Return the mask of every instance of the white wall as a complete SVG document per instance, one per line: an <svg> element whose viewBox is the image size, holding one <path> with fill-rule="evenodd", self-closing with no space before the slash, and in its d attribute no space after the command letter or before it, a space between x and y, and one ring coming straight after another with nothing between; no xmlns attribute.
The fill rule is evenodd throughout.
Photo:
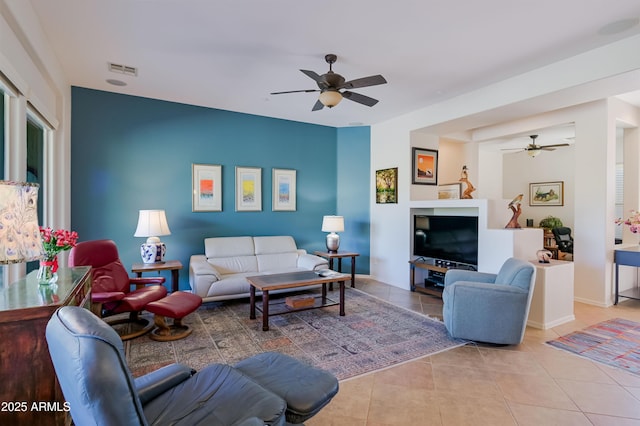
<svg viewBox="0 0 640 426"><path fill-rule="evenodd" d="M640 88L640 37L634 37L510 79L372 127L372 165L375 170L391 159L401 159L410 153L409 134L430 134L433 141L454 132L472 131L472 141L489 140L483 130L491 126L502 126L502 134L515 134L517 129L532 129L572 122L576 125L575 170L572 190L574 217L576 299L603 306L611 304L614 215L613 194L614 184L616 118L621 114L614 109L618 102L608 100L609 96ZM371 231L371 256L386 257L385 261L372 265L371 272L376 279L408 289L409 216L406 201L402 200L398 205L383 212L374 205L372 209L372 224L377 227L393 222L395 231L392 235ZM478 193L503 196L502 188L483 189L480 185L496 185L500 180L496 167L499 162L496 156L479 151L471 142L467 153L471 171L479 174ZM398 161L399 173L409 178L399 181L399 191L407 184L413 200L436 199L435 195L426 190L411 188L409 171L403 173L402 161ZM394 141L393 149L388 148L386 141ZM405 226L405 238L402 234L401 226ZM499 130L489 128L497 136Z"/></svg>
<svg viewBox="0 0 640 426"><path fill-rule="evenodd" d="M508 199L514 197L520 193L524 193L524 200L521 217L522 225L526 224L526 219L534 219L534 227L539 225L540 220L550 215L560 218L564 225L573 229L574 205L575 148L572 146L559 148L552 152L544 151L535 158L529 157L526 152L504 154L503 171L504 175L503 184L503 197ZM564 206L530 206L530 183L544 182L559 181L564 182Z"/></svg>

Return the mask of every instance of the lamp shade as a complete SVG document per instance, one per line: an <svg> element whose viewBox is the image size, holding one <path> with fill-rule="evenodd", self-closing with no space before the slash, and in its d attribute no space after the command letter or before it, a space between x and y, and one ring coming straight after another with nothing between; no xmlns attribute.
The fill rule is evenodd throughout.
<svg viewBox="0 0 640 426"><path fill-rule="evenodd" d="M343 216L334 216L328 215L323 217L322 228L322 232L344 232L344 220Z"/></svg>
<svg viewBox="0 0 640 426"><path fill-rule="evenodd" d="M144 263L153 263L164 262L164 257L166 252L166 248L165 244L161 242L159 236L170 235L171 233L169 229L164 210L140 210L137 228L134 234L137 237L148 237L145 243L141 244L141 256Z"/></svg>
<svg viewBox="0 0 640 426"><path fill-rule="evenodd" d="M541 153L541 149L529 149L528 151L527 149L527 154L531 157L535 157Z"/></svg>
<svg viewBox="0 0 640 426"><path fill-rule="evenodd" d="M43 246L38 224L37 209L37 201L39 185L34 183L5 181L0 181L0 264L21 263L41 259L44 255Z"/></svg>
<svg viewBox="0 0 640 426"><path fill-rule="evenodd" d="M165 211L163 210L140 210L137 227L134 236L137 237L155 237L169 235L171 234L166 218Z"/></svg>
<svg viewBox="0 0 640 426"><path fill-rule="evenodd" d="M331 108L337 105L341 101L343 97L341 93L336 90L326 90L320 93L319 99L322 104L327 107Z"/></svg>

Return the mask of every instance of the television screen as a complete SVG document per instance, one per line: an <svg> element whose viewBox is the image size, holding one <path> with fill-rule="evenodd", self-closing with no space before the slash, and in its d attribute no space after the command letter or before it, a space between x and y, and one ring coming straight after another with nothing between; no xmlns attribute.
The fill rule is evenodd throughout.
<svg viewBox="0 0 640 426"><path fill-rule="evenodd" d="M478 257L478 218L474 216L451 216L429 215L414 215L414 255L436 259L473 265L477 265Z"/></svg>

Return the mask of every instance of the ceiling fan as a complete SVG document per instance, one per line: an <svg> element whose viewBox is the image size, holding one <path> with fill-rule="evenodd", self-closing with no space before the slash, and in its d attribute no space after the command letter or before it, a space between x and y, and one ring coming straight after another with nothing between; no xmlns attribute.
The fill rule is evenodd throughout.
<svg viewBox="0 0 640 426"><path fill-rule="evenodd" d="M567 146L571 145L567 143L562 144L544 145L537 145L535 142L538 135L530 135L532 142L524 148L518 148L502 149L505 150L515 150L526 151L529 156L534 157L538 155L543 151L552 151L559 147Z"/></svg>
<svg viewBox="0 0 640 426"><path fill-rule="evenodd" d="M344 77L336 73L332 70L332 66L337 60L336 54L327 54L324 59L329 65L329 71L323 75L319 75L313 71L300 69L300 71L315 81L318 85L318 89L297 90L292 91L274 92L271 95L294 93L301 93L320 92L319 98L313 106L312 111L321 110L324 106L331 108L335 106L344 98L371 107L378 103L376 99L347 90L340 91L344 89L351 89L360 88L383 84L387 83L383 76L377 75L346 81Z"/></svg>

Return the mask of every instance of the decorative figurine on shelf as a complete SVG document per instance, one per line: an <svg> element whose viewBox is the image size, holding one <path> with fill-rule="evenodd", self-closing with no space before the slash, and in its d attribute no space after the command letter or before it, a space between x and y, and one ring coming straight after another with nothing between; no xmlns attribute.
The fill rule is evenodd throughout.
<svg viewBox="0 0 640 426"><path fill-rule="evenodd" d="M539 250L536 252L537 258L539 263L550 263L550 259L552 258L552 254L550 250L542 249L544 250Z"/></svg>
<svg viewBox="0 0 640 426"><path fill-rule="evenodd" d="M468 170L466 165L464 165L462 169L461 176L462 177L458 180L461 182L466 183L467 186L465 190L464 190L461 198L464 199L472 199L472 192L476 190L476 189L468 179Z"/></svg>
<svg viewBox="0 0 640 426"><path fill-rule="evenodd" d="M521 213L521 203L523 198L523 194L519 194L509 203L508 208L512 210L513 214L511 219L505 227L506 229L513 228L522 228L518 222L518 218Z"/></svg>

